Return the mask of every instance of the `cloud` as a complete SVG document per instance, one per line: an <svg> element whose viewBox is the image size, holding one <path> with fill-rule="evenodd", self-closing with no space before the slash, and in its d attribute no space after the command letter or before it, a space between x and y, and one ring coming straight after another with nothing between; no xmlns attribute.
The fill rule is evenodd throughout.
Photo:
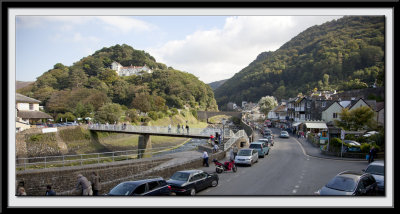
<svg viewBox="0 0 400 214"><path fill-rule="evenodd" d="M120 16L100 16L95 18L101 21L105 24L107 29L111 29L113 33L114 32L119 33L119 32L126 33L134 31L135 32L141 32L150 31L156 28L155 27L154 25L140 20L128 17Z"/></svg>
<svg viewBox="0 0 400 214"><path fill-rule="evenodd" d="M230 78L254 60L260 52L269 51L274 51L306 28L316 24L321 24L327 20L332 20L332 17L303 17L281 16L237 16L226 18L224 26L219 29L197 31L187 36L182 40L178 40L170 41L160 47L148 49L149 51L157 60L175 68L176 69L185 71L193 74L203 81L207 83L224 79Z"/></svg>

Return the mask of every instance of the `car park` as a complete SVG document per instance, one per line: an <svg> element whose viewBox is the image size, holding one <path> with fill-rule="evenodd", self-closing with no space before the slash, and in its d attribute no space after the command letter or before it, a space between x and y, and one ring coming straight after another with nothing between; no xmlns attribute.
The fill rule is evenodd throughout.
<svg viewBox="0 0 400 214"><path fill-rule="evenodd" d="M367 132L367 133L362 136L364 137L369 137L376 134L379 134L379 132L375 131L371 131Z"/></svg>
<svg viewBox="0 0 400 214"><path fill-rule="evenodd" d="M361 147L360 149L361 144L355 141L351 140L344 140L345 143L349 145L350 146L346 146L345 151L346 152L361 152Z"/></svg>
<svg viewBox="0 0 400 214"><path fill-rule="evenodd" d="M110 190L106 195L109 196L161 196L170 195L171 193L171 188L163 178L159 177L160 178L146 179L142 180L130 181L123 182L119 184Z"/></svg>
<svg viewBox="0 0 400 214"><path fill-rule="evenodd" d="M269 152L269 150L268 143L267 143L260 141L255 141L257 142L253 142L249 145L249 149L250 148L257 150L259 157L260 157L264 158L266 154L267 156Z"/></svg>
<svg viewBox="0 0 400 214"><path fill-rule="evenodd" d="M280 136L280 138L289 138L289 133L286 131L281 131Z"/></svg>
<svg viewBox="0 0 400 214"><path fill-rule="evenodd" d="M333 178L323 187L317 191L316 195L344 195L342 196L353 195L357 196L364 195L376 195L377 183L375 179L372 175L368 173L350 171L346 171L340 173Z"/></svg>
<svg viewBox="0 0 400 214"><path fill-rule="evenodd" d="M173 174L167 182L171 186L171 190L173 194L180 195L194 195L198 192L209 187L214 187L218 185L219 178L216 173L208 173L201 170L185 170L183 171L178 171Z"/></svg>
<svg viewBox="0 0 400 214"><path fill-rule="evenodd" d="M235 163L238 164L243 164L252 166L253 163L258 162L258 151L254 149L249 148L247 149L240 149L236 157L235 158Z"/></svg>
<svg viewBox="0 0 400 214"><path fill-rule="evenodd" d="M384 162L382 161L375 161L371 163L370 163L364 171L363 169L363 172L371 174L375 179L377 183L378 191L380 193L384 193Z"/></svg>

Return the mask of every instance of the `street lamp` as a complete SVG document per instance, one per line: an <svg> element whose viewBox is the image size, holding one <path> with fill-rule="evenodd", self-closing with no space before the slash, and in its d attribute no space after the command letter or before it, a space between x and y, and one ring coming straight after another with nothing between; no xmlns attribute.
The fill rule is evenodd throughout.
<svg viewBox="0 0 400 214"><path fill-rule="evenodd" d="M224 131L224 127L226 123L226 119L224 119L226 118L222 119L223 128L222 135L222 142L224 142L224 138L225 132Z"/></svg>

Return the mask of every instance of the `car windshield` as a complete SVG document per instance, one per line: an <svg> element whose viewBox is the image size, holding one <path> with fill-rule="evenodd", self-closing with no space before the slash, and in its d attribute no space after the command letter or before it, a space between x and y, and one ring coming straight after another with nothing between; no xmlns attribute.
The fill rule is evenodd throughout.
<svg viewBox="0 0 400 214"><path fill-rule="evenodd" d="M281 134L288 134L288 132L284 131L282 131Z"/></svg>
<svg viewBox="0 0 400 214"><path fill-rule="evenodd" d="M121 183L112 189L109 193L111 195L130 195L134 189L138 186L133 183Z"/></svg>
<svg viewBox="0 0 400 214"><path fill-rule="evenodd" d="M365 172L372 174L379 175L384 175L384 168L383 166L375 165L370 165L366 170Z"/></svg>
<svg viewBox="0 0 400 214"><path fill-rule="evenodd" d="M336 176L330 181L326 185L326 187L337 190L349 192L354 191L354 190L356 186L356 182L351 178L346 177L342 176Z"/></svg>
<svg viewBox="0 0 400 214"><path fill-rule="evenodd" d="M189 177L190 174L189 173L181 172L177 172L173 174L170 178L170 179L174 180L183 181L187 181Z"/></svg>
<svg viewBox="0 0 400 214"><path fill-rule="evenodd" d="M261 148L261 144L250 144L249 148L254 148L258 149Z"/></svg>
<svg viewBox="0 0 400 214"><path fill-rule="evenodd" d="M238 156L251 156L251 150L240 150L238 154Z"/></svg>

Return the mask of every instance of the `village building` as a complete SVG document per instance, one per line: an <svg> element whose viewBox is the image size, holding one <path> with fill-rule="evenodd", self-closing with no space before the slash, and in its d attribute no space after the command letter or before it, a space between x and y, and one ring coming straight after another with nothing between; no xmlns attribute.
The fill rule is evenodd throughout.
<svg viewBox="0 0 400 214"><path fill-rule="evenodd" d="M16 132L22 131L31 128L31 124L34 124L39 121L43 119L52 119L52 116L40 111L39 109L39 105L40 101L23 95L18 93L16 93Z"/></svg>
<svg viewBox="0 0 400 214"><path fill-rule="evenodd" d="M119 63L114 61L111 65L111 69L116 71L119 77L120 76L124 76L139 75L143 73L143 72L148 73L152 73L152 70L147 66L146 65L142 66L135 66L131 65L126 67L123 66Z"/></svg>

